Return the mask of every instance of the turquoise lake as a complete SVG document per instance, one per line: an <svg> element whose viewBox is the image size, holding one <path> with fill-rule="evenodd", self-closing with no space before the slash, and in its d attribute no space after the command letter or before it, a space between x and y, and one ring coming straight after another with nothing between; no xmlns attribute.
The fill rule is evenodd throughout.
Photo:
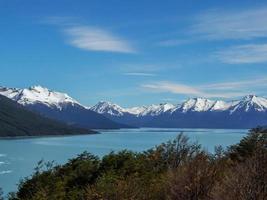
<svg viewBox="0 0 267 200"><path fill-rule="evenodd" d="M0 140L0 186L4 191L5 193L16 190L16 185L21 178L31 175L32 172L38 161L42 159L46 161L54 161L57 163L61 164L80 153L87 151L99 156L103 156L111 151L118 151L124 149L136 151L143 151L174 138L181 132L188 136L192 142L198 141L207 151L213 152L215 145L221 145L224 147L234 144L240 141L240 139L246 135L247 130L233 129L168 129L146 128L142 128L140 129L124 129L118 130L100 131L101 134L77 136L59 137L46 137L38 138L16 139L4 139Z"/></svg>

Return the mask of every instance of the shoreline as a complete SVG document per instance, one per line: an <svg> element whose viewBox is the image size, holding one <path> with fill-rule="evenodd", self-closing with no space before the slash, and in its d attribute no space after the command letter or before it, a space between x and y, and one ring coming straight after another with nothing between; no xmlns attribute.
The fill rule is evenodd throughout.
<svg viewBox="0 0 267 200"><path fill-rule="evenodd" d="M7 137L3 136L5 137L1 136L0 139L1 140L12 140L27 139L43 138L56 137L70 137L74 136L89 135L101 134L100 132L96 131L94 133L82 134L76 134L60 135L43 135L37 136L39 135L35 136L5 136Z"/></svg>
<svg viewBox="0 0 267 200"><path fill-rule="evenodd" d="M58 135L45 135L27 136L0 136L0 140L16 140L40 138L59 137L68 137L86 135L90 135L101 134L101 132L111 131L122 130L142 129L147 129L152 131L154 129L161 129L163 130L161 131L168 130L177 129L174 131L186 132L193 129L199 129L199 131L202 130L202 129L211 130L224 130L222 129L231 130L245 130L247 131L251 129L245 128L175 128L173 127L169 128L163 127L165 128L149 127L139 127L137 128L129 128L111 129L96 129L92 130L94 131L93 133L83 134L76 134ZM161 130L159 130L156 132L160 132ZM187 131L184 129L188 129L188 131ZM198 132L198 131L192 131L194 132Z"/></svg>

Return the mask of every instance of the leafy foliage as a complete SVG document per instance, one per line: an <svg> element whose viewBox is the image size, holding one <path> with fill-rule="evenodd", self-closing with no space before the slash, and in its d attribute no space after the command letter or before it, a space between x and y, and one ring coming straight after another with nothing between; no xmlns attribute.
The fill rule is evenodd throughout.
<svg viewBox="0 0 267 200"><path fill-rule="evenodd" d="M137 153L125 150L117 153L112 152L101 159L89 153L85 152L61 166L55 166L51 163L45 164L40 162L33 175L20 183L17 193L8 199L13 200L61 200L65 199L76 200L154 200L163 200L167 199L172 200L215 200L254 199L261 200L266 199L267 191L266 174L267 158L266 139L267 131L263 129L254 129L239 143L230 147L225 152L218 146L214 154L210 154L204 151L198 143L190 143L185 135L181 134L174 140L160 145L142 153Z"/></svg>

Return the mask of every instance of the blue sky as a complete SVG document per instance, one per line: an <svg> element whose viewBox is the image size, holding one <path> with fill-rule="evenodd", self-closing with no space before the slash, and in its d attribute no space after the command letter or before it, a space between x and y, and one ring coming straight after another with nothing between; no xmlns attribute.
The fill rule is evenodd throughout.
<svg viewBox="0 0 267 200"><path fill-rule="evenodd" d="M119 0L83 0L68 0L64 1L54 0L1 0L0 5L0 85L11 87L28 87L32 85L41 85L51 89L65 92L86 105L92 105L101 100L108 100L124 106L129 106L165 102L175 103L187 98L200 96L215 99L235 99L248 94L267 95L267 1L190 1L166 0L162 1L148 0L123 1Z"/></svg>

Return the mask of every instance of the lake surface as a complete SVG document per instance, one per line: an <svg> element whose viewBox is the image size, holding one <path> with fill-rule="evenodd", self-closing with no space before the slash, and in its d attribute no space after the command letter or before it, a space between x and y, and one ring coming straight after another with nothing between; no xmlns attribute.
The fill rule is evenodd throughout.
<svg viewBox="0 0 267 200"><path fill-rule="evenodd" d="M59 137L27 138L29 139L4 139L0 140L0 186L4 191L5 193L16 190L16 185L21 178L28 176L31 174L38 161L42 159L46 161L54 161L61 164L80 153L87 151L99 156L103 156L111 151L118 151L123 149L127 149L135 151L143 151L174 138L181 132L188 136L192 142L197 141L207 150L212 152L217 144L225 147L240 141L240 139L246 135L247 130L227 129L167 129L143 128L141 129L125 129L117 130L101 131L102 134L77 136Z"/></svg>

